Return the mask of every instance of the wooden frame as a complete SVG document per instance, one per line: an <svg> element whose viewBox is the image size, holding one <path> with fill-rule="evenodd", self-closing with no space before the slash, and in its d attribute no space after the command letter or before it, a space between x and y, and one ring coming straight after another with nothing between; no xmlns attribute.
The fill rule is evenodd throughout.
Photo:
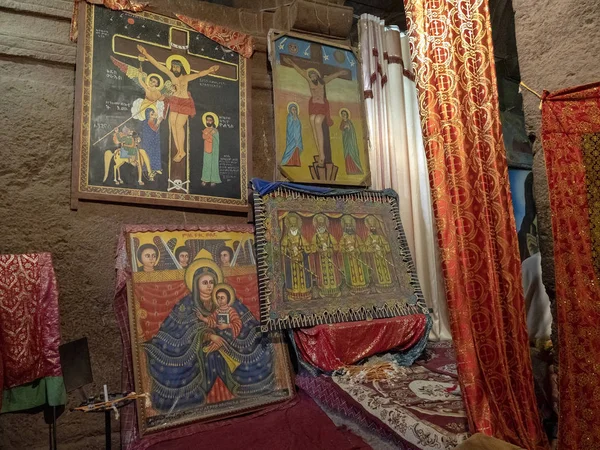
<svg viewBox="0 0 600 450"><path fill-rule="evenodd" d="M362 77L358 55L350 45L297 33L271 30L269 34L269 57L273 73L275 132L278 178L296 182L330 185L370 186L370 172L368 152L368 132L363 98ZM315 70L322 85L322 93L312 93L310 76ZM323 138L321 146L316 143L319 138L319 129ZM320 102L320 94L326 102ZM319 121L323 121L319 128Z"/></svg>
<svg viewBox="0 0 600 450"><path fill-rule="evenodd" d="M195 421L212 421L245 413L291 398L294 394L292 374L287 348L280 333L261 334L260 328L257 273L253 250L254 236L252 226L217 226L167 230L149 227L147 231L133 231L126 234L128 259L132 268L132 276L128 284L128 303L135 391L149 394L149 398L136 400L140 434L157 431ZM202 309L201 283L207 273L213 275L214 286L211 299L215 304L220 288L229 291L229 311L224 312L213 305L212 315ZM238 317L241 329L236 336L232 329L220 330L216 322L202 324L199 313L205 318L227 316L225 323L234 323ZM138 262L152 245L160 255L150 271ZM226 342L221 349L210 351L211 334L221 336ZM186 248L189 257L187 267L183 267L181 246ZM223 252L230 255L228 267L221 258ZM211 369L216 369L218 374L211 377ZM231 247L231 253L222 249Z"/></svg>
<svg viewBox="0 0 600 450"><path fill-rule="evenodd" d="M77 209L78 199L237 211L246 213L248 205L248 182L251 177L251 146L250 65L247 59L220 46L176 19L146 12L136 14L85 4L80 9L81 34L78 45L72 172L72 209ZM168 89L171 77L157 66L170 69L174 64L172 60L183 62L179 64L190 75L198 74L212 65L220 67L217 71L189 81L186 88L191 96L192 113L189 101L175 99L174 88ZM206 115L216 116L217 147L213 138L209 153L203 150L203 130L210 121ZM139 72L148 87L150 78L157 84L153 87L162 94L161 100L152 102L147 90L140 85ZM151 55L156 54L157 67L148 59L140 60L135 48L138 43ZM158 142L145 138L143 133L154 119ZM187 115L187 120L179 127L170 128L169 120ZM139 134L138 145L128 141L133 131ZM178 144L186 155L178 162ZM179 142L175 136L182 128L184 138ZM115 169L118 155L121 173L117 175ZM156 118L148 118L151 108L156 112ZM149 39L150 28L157 32ZM172 57L159 59L173 51ZM119 137L115 137L114 128L119 130ZM213 164L204 164L209 157Z"/></svg>

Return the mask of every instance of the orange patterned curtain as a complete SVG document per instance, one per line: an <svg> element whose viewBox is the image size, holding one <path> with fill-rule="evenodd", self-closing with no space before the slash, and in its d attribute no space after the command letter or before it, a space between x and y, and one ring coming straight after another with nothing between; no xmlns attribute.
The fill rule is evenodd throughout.
<svg viewBox="0 0 600 450"><path fill-rule="evenodd" d="M512 210L505 153L501 135L491 33L487 0L405 0L430 178L452 333L457 353L459 375L471 431L492 435L527 449L547 449L547 441L540 422L534 392L525 316L515 221Z"/></svg>
<svg viewBox="0 0 600 450"><path fill-rule="evenodd" d="M550 93L544 92L542 114L542 137L549 187L554 245L554 260L556 272L556 319L558 330L559 366L559 449L567 450L596 449L600 447L600 333L600 96L600 83Z"/></svg>

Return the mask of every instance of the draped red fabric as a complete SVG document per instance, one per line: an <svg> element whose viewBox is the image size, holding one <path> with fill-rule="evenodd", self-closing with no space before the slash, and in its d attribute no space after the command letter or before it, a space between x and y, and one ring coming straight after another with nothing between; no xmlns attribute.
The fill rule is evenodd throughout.
<svg viewBox="0 0 600 450"><path fill-rule="evenodd" d="M405 0L432 194L452 332L457 355L458 371L471 432L483 432L528 449L547 449L547 441L540 423L534 392L526 326L515 221L512 210L505 153L501 134L488 5L487 0Z"/></svg>
<svg viewBox="0 0 600 450"><path fill-rule="evenodd" d="M421 314L368 321L322 325L310 328L294 330L294 339L297 347L304 359L315 367L325 371L333 371L372 355L392 349L405 350L412 348L423 336L426 329L426 316Z"/></svg>
<svg viewBox="0 0 600 450"><path fill-rule="evenodd" d="M544 94L542 112L542 137L551 202L556 286L556 318L558 331L559 379L559 449L597 449L600 442L600 358L600 283L598 279L600 272L600 83Z"/></svg>
<svg viewBox="0 0 600 450"><path fill-rule="evenodd" d="M0 255L0 408L2 404L2 390L26 384L45 377L58 377L62 375L58 348L60 343L60 321L58 305L58 290L51 255L47 253L17 255Z"/></svg>

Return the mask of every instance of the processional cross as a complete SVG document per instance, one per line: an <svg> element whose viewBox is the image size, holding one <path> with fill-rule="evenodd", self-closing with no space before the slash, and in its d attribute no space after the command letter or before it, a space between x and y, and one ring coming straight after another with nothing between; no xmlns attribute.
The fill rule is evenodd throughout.
<svg viewBox="0 0 600 450"><path fill-rule="evenodd" d="M289 55L281 53L280 64L287 67L294 67L285 61L287 57L302 70L315 69L320 73L322 78L340 71L340 67L326 63L321 45L316 43L311 43L308 49L310 55L310 59ZM332 161L330 135L329 130L330 127L326 120L322 122L323 136L324 166L319 166L318 161L318 155L314 159L315 161L309 168L312 178L316 180L335 180L338 171L338 167L334 165ZM336 77L347 80L352 80L352 74L350 70L346 69L344 74Z"/></svg>
<svg viewBox="0 0 600 450"><path fill-rule="evenodd" d="M160 63L166 66L166 61L170 56L179 55L185 58L189 64L191 72L198 72L206 70L212 66L219 66L217 77L234 81L238 81L238 68L236 64L223 62L201 55L194 54L189 51L190 38L189 31L171 26L169 32L169 44L165 45L154 42L141 40L119 35L113 36L113 52L118 55L129 57L137 60L140 55L137 45L147 46L148 53ZM184 145L186 156L178 161L173 159L177 153L173 134L169 128L169 151L168 191L176 191L189 193L190 182L189 177L190 168L189 164L190 146L189 117L185 127L186 131Z"/></svg>

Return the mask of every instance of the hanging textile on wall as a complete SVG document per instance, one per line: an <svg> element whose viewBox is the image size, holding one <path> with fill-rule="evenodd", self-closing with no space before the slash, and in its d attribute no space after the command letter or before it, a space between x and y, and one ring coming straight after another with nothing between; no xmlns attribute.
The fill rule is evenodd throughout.
<svg viewBox="0 0 600 450"><path fill-rule="evenodd" d="M501 133L488 5L486 0L407 0L405 4L413 53L428 165L453 338L457 352L458 370L471 431L489 434L528 449L547 448L546 437L541 427L534 394L523 298L515 221L511 206L506 159Z"/></svg>
<svg viewBox="0 0 600 450"><path fill-rule="evenodd" d="M600 334L597 329L600 318L600 286L598 277L600 273L600 83L543 94L542 119L542 135L551 204L556 278L556 318L558 330L559 365L559 449L596 449L600 438L600 419L597 413L600 408L600 398L596 395L600 385Z"/></svg>
<svg viewBox="0 0 600 450"><path fill-rule="evenodd" d="M58 305L58 293L51 255L47 253L18 255L0 255L0 343L0 404L2 413L26 410L47 404L51 406L65 405L66 395L62 374L58 349L60 342L60 323Z"/></svg>
<svg viewBox="0 0 600 450"><path fill-rule="evenodd" d="M430 339L450 339L450 333L447 309L431 202L427 164L420 127L417 94L410 59L408 36L402 35L397 28L385 28L382 20L372 15L363 14L359 22L364 94L370 140L370 164L372 168L372 188L377 189L391 188L398 192L400 215L427 306L431 309L433 322Z"/></svg>
<svg viewBox="0 0 600 450"><path fill-rule="evenodd" d="M209 22L191 18L180 14L176 14L177 18L187 25L219 44L238 53L246 58L250 58L254 50L254 41L252 36L227 27L216 25Z"/></svg>

